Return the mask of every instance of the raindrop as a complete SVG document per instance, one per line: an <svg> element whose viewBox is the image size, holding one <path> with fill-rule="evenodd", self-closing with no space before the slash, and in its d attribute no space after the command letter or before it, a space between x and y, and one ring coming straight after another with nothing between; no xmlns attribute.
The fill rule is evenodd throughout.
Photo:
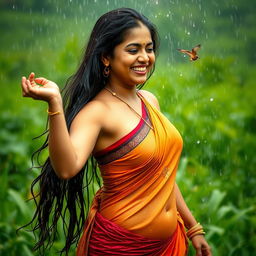
<svg viewBox="0 0 256 256"><path fill-rule="evenodd" d="M158 3L160 2L156 1L156 5L158 5Z"/></svg>
<svg viewBox="0 0 256 256"><path fill-rule="evenodd" d="M180 77L184 76L182 75L184 74L180 73Z"/></svg>
<svg viewBox="0 0 256 256"><path fill-rule="evenodd" d="M200 144L200 140L196 140L198 141L195 143Z"/></svg>
<svg viewBox="0 0 256 256"><path fill-rule="evenodd" d="M214 98L210 98L211 103L213 100L214 102Z"/></svg>
<svg viewBox="0 0 256 256"><path fill-rule="evenodd" d="M190 35L190 32L188 30L187 35Z"/></svg>

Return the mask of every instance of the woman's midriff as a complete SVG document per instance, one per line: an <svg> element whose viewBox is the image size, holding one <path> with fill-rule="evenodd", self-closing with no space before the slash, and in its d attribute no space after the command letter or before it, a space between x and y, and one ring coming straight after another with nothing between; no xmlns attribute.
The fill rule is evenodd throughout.
<svg viewBox="0 0 256 256"><path fill-rule="evenodd" d="M175 231L177 223L177 215L176 202L174 192L170 195L168 199L162 208L157 214L150 214L151 212L155 212L159 207L158 201L161 200L162 193L167 191L161 191L156 197L141 210L134 214L133 214L122 222L114 221L118 225L132 232L143 236L147 238L154 239L165 239L169 238ZM112 219L113 217L113 213L117 213L124 202L121 199L121 201L103 209L99 211L105 218ZM142 227L140 227L142 223L147 223ZM126 212L125 215L129 216L129 213ZM102 199L105 200L103 195ZM104 204L104 200L102 203Z"/></svg>

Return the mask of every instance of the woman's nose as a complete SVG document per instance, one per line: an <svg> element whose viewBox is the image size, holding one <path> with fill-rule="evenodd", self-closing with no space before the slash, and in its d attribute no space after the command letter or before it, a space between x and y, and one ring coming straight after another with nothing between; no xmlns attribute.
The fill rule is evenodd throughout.
<svg viewBox="0 0 256 256"><path fill-rule="evenodd" d="M148 62L149 61L149 57L146 51L142 51L139 56L138 59L138 61L143 62Z"/></svg>

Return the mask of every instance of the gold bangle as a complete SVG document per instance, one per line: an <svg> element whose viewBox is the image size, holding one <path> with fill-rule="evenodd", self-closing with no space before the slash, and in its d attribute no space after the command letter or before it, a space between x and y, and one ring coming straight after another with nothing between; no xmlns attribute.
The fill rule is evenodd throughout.
<svg viewBox="0 0 256 256"><path fill-rule="evenodd" d="M195 232L188 237L190 241L194 236L199 235L205 235L205 232L202 230L200 231Z"/></svg>
<svg viewBox="0 0 256 256"><path fill-rule="evenodd" d="M47 108L47 112L49 116L52 116L57 115L61 113L60 111L52 112L50 112Z"/></svg>
<svg viewBox="0 0 256 256"><path fill-rule="evenodd" d="M199 224L201 223L197 223L186 232L186 236L191 240L191 238L195 236L196 235L204 235L205 233L203 229L202 225Z"/></svg>

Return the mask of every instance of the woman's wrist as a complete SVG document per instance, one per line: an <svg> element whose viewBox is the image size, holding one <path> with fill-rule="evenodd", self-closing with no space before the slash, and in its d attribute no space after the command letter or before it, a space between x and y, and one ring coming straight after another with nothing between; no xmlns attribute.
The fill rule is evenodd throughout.
<svg viewBox="0 0 256 256"><path fill-rule="evenodd" d="M48 112L52 112L63 111L63 107L62 100L61 96L59 97L52 97L48 102Z"/></svg>
<svg viewBox="0 0 256 256"><path fill-rule="evenodd" d="M191 228L197 224L197 221L196 220L192 220L189 222L185 223L185 225L186 229L190 229Z"/></svg>

